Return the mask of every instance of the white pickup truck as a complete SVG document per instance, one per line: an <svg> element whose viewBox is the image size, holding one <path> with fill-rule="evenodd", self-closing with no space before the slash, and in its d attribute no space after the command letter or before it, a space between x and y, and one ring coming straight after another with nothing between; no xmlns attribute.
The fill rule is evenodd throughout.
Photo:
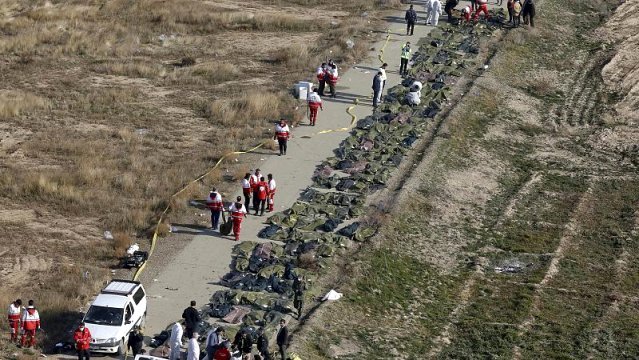
<svg viewBox="0 0 639 360"><path fill-rule="evenodd" d="M143 326L145 321L147 306L147 302L145 290L139 282L123 280L112 280L99 294L92 303L83 320L93 337L90 346L90 352L125 354L127 347L128 335L135 326Z"/></svg>

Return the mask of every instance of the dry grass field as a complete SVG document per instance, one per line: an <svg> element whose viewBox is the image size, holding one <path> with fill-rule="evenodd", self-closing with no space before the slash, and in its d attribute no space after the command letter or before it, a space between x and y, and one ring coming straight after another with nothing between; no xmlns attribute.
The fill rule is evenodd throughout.
<svg viewBox="0 0 639 360"><path fill-rule="evenodd" d="M44 324L51 341L65 325L52 320L79 310L110 275L108 269L131 242L145 237L170 195L193 177L206 171L223 153L261 142L270 132L273 121L282 116L298 121L301 113L286 91L297 80L310 78L317 63L329 56L345 66L368 52L379 10L397 5L398 1L280 0L163 1L155 0L5 0L0 3L0 224L0 273L2 305L16 297L35 298L45 317ZM227 166L234 175L250 165ZM103 239L105 229L114 233L115 240ZM222 179L221 174L212 174L210 181ZM346 43L350 38L356 43L351 49Z"/></svg>

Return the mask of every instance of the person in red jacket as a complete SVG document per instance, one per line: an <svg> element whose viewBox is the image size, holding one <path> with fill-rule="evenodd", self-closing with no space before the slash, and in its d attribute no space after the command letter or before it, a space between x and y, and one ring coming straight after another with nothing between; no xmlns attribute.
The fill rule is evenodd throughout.
<svg viewBox="0 0 639 360"><path fill-rule="evenodd" d="M320 97L317 93L315 89L313 88L310 93L307 100L310 114L309 117L311 127L315 125L317 118L318 110L320 109L323 111L322 101Z"/></svg>
<svg viewBox="0 0 639 360"><path fill-rule="evenodd" d="M267 176L268 180L268 212L270 212L274 211L274 197L276 190L277 186L272 174L268 174Z"/></svg>
<svg viewBox="0 0 639 360"><path fill-rule="evenodd" d="M472 10L471 10L470 6L465 6L467 7L462 8L461 13L463 17L466 22L470 22L471 18L471 14Z"/></svg>
<svg viewBox="0 0 639 360"><path fill-rule="evenodd" d="M269 188L268 184L263 176L262 176L257 184L256 188L257 196L257 201L254 202L254 208L255 214L253 215L258 215L258 212L260 212L260 216L264 215L265 207L267 199L269 195Z"/></svg>
<svg viewBox="0 0 639 360"><path fill-rule="evenodd" d="M486 20L490 18L488 11L487 3L488 5L488 0L477 0L477 9L474 15L473 19L476 20L478 19L480 13L483 12L485 16Z"/></svg>
<svg viewBox="0 0 639 360"><path fill-rule="evenodd" d="M91 334L88 328L86 328L84 323L80 323L78 327L74 332L73 338L75 343L78 356L78 360L84 360L82 359L90 360L90 350L89 352L90 344L92 339Z"/></svg>
<svg viewBox="0 0 639 360"><path fill-rule="evenodd" d="M326 82L326 68L327 64L326 63L322 63L320 67L317 68L316 73L317 81L318 79L319 88L318 92L322 97L324 95L324 91Z"/></svg>
<svg viewBox="0 0 639 360"><path fill-rule="evenodd" d="M24 347L28 346L33 347L36 345L36 340L35 338L36 330L40 330L41 326L39 314L35 308L33 300L29 300L27 309L22 313L21 321L23 332L21 339L21 345Z"/></svg>
<svg viewBox="0 0 639 360"><path fill-rule="evenodd" d="M337 67L335 64L330 64L326 76L329 87L331 93L331 97L335 99L336 95L335 87L339 79Z"/></svg>
<svg viewBox="0 0 639 360"><path fill-rule="evenodd" d="M284 119L280 119L279 123L276 125L275 130L274 139L277 139L279 146L279 156L286 155L287 147L287 142L291 135L289 127Z"/></svg>
<svg viewBox="0 0 639 360"><path fill-rule="evenodd" d="M207 205L211 212L212 230L217 230L219 222L220 215L223 210L223 203L221 193L220 195L214 187L207 198Z"/></svg>
<svg viewBox="0 0 639 360"><path fill-rule="evenodd" d="M21 316L23 311L21 299L17 299L9 305L8 312L8 321L10 329L10 341L13 343L17 343L18 339L18 334L20 330L20 324Z"/></svg>
<svg viewBox="0 0 639 360"><path fill-rule="evenodd" d="M218 347L213 356L213 360L230 360L231 358L231 354L229 349L231 348L231 343L228 341L223 341L222 346Z"/></svg>
<svg viewBox="0 0 639 360"><path fill-rule="evenodd" d="M253 175L252 174L249 180L251 186L251 190L253 194L253 207L255 208L256 204L258 201L258 196L257 185L263 175L261 174L260 169L256 169ZM246 208L247 212L248 210L248 204L244 204Z"/></svg>
<svg viewBox="0 0 639 360"><path fill-rule="evenodd" d="M231 214L231 219L233 223L233 231L236 241L240 240L239 239L241 228L241 223L243 219L247 216L247 212L244 206L242 205L241 200L242 200L241 196L238 196L235 203L230 206L229 211Z"/></svg>

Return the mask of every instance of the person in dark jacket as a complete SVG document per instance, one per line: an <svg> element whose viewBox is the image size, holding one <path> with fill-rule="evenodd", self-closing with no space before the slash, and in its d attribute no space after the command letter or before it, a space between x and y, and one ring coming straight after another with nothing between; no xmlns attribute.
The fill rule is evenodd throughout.
<svg viewBox="0 0 639 360"><path fill-rule="evenodd" d="M271 360L271 357L269 351L269 340L264 332L264 328L261 328L259 332L259 336L257 340L257 349L261 356L264 360Z"/></svg>
<svg viewBox="0 0 639 360"><path fill-rule="evenodd" d="M522 8L522 14L524 19L524 23L531 26L532 27L534 27L534 19L536 11L535 6L534 0L525 0L525 1Z"/></svg>
<svg viewBox="0 0 639 360"><path fill-rule="evenodd" d="M190 303L190 307L186 308L183 312L182 317L185 321L185 336L190 339L194 332L198 332L198 325L201 320L201 316L196 308L196 301L192 300Z"/></svg>
<svg viewBox="0 0 639 360"><path fill-rule="evenodd" d="M142 350L144 337L138 326L137 325L129 335L128 342L128 346L131 350L133 357L141 353Z"/></svg>
<svg viewBox="0 0 639 360"><path fill-rule="evenodd" d="M415 10L413 9L413 5L410 5L410 8L406 11L405 15L405 19L407 24L407 28L406 35L413 35L414 31L415 24L417 21L417 14Z"/></svg>
<svg viewBox="0 0 639 360"><path fill-rule="evenodd" d="M280 322L280 328L277 334L276 340L281 358L281 360L287 360L287 349L289 341L289 334L288 329L286 325L286 322L283 318Z"/></svg>
<svg viewBox="0 0 639 360"><path fill-rule="evenodd" d="M372 86L373 92L373 107L376 109L381 101L381 98L383 86L382 72L381 71L376 74L376 75L373 80Z"/></svg>
<svg viewBox="0 0 639 360"><path fill-rule="evenodd" d="M453 17L452 12L454 8L458 5L458 0L447 0L445 4L445 11L447 14L448 18L448 22L451 23L453 22Z"/></svg>
<svg viewBox="0 0 639 360"><path fill-rule="evenodd" d="M234 344L235 348L239 350L243 356L249 354L251 354L252 350L253 342L252 338L249 335L247 331L241 331L236 334L236 336L234 340Z"/></svg>

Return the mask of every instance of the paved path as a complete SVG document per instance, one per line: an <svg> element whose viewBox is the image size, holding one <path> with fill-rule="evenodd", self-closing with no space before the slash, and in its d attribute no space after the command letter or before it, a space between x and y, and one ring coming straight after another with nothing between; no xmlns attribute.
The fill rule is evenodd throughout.
<svg viewBox="0 0 639 360"><path fill-rule="evenodd" d="M385 37L375 45L369 58L341 75L341 82L337 85L337 99L324 98L324 111L319 112L317 125L313 128L304 124L293 130L294 137L289 141L287 156L265 156L264 161L256 165L264 174L273 173L278 186L275 202L277 212L292 206L301 191L312 184L311 178L314 170L321 161L331 156L342 140L347 137L348 132L333 132L325 134L312 135L322 130L341 128L350 125L351 117L345 112L353 103L354 98L367 98L352 110L359 119L371 114L372 79L380 64L377 55L385 41ZM208 303L210 297L216 290L225 289L215 283L228 272L231 261L231 251L236 242L229 237L221 237L215 232L206 232L193 237L192 241L169 263L151 284L145 284L149 297L146 333L150 335L159 332L172 322L180 318L183 310L191 300L196 300L200 306ZM405 36L405 24L397 21L397 15L403 19L404 9L394 17L388 17L391 37L385 49L384 59L389 65L387 72L387 89L401 82L398 72L401 46L406 41L411 41L415 50L418 39L433 29L424 25L421 2L413 1L421 18L413 36ZM261 241L256 235L264 226L266 215L262 217L249 216L242 224L241 240ZM309 73L313 71L317 64L309 64ZM162 238L157 245L162 246ZM311 138L302 138L310 134Z"/></svg>

